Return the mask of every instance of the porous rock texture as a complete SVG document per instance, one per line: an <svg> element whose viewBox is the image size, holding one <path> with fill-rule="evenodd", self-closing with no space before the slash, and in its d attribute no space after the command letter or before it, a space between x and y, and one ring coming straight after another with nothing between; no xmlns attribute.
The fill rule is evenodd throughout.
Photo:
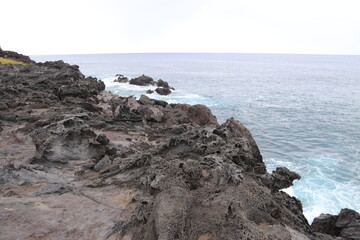
<svg viewBox="0 0 360 240"><path fill-rule="evenodd" d="M76 66L58 61L32 64L27 66L13 65L0 65L0 130L0 239L85 239L160 240L184 239L195 240L240 239L324 239L322 235L315 235L302 213L302 202L280 190L291 185L293 180L301 177L285 168L279 168L271 174L267 173L260 151L249 131L238 121L232 118L220 125L207 107L202 105L172 104L142 96L138 101L132 97L120 97L104 90L104 83L92 77L85 78Z"/></svg>

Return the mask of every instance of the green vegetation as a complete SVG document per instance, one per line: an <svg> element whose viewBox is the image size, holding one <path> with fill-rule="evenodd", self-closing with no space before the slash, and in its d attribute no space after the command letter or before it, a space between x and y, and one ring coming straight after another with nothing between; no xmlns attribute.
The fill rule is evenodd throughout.
<svg viewBox="0 0 360 240"><path fill-rule="evenodd" d="M6 58L0 57L0 64L17 64L24 65L28 65L28 64L23 62L10 59Z"/></svg>

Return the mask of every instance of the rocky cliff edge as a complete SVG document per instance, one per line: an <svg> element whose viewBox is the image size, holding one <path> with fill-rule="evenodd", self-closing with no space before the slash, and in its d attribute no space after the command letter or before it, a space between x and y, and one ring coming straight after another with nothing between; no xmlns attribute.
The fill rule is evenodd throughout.
<svg viewBox="0 0 360 240"><path fill-rule="evenodd" d="M215 239L333 239L327 235L314 234L303 214L301 202L280 190L290 186L293 180L300 179L299 175L285 168L278 168L271 174L267 172L258 147L250 132L238 121L232 118L219 125L210 110L204 105L171 104L143 96L138 100L132 97L120 97L106 91L103 82L91 77L85 77L77 66L58 61L24 65L0 64L0 218L0 239L121 239L126 240L179 239L210 240Z"/></svg>

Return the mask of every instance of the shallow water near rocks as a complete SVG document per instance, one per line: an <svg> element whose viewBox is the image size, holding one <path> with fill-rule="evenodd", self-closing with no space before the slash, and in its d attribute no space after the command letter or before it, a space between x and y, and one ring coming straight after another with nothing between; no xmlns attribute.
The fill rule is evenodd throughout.
<svg viewBox="0 0 360 240"><path fill-rule="evenodd" d="M116 74L122 74L130 78L145 74L157 79L163 79L176 89L170 96L160 96L155 93L148 96L174 103L204 104L211 108L220 123L233 116L248 127L258 144L269 172L282 165L301 174L302 179L286 191L302 201L305 215L310 222L321 213L337 214L341 208L351 208L360 212L360 56L304 55L269 54L97 54L86 55L31 56L36 61L56 60L61 59L72 64L77 64L85 75L91 75L103 80L109 90L122 96L134 95L138 97L154 87L142 87L121 83L113 83Z"/></svg>

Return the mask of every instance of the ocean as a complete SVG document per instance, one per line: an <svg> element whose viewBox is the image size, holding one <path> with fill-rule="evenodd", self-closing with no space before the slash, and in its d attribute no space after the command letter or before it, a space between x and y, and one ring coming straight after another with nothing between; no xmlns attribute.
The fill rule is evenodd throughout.
<svg viewBox="0 0 360 240"><path fill-rule="evenodd" d="M321 213L337 214L342 208L350 208L360 212L360 56L319 55L262 54L154 54L109 54L30 56L36 61L59 60L79 65L82 72L88 76L93 76L104 81L107 89L121 96L133 95L138 97L153 87L142 87L120 83L113 83L116 74L122 74L130 78L144 74L152 77L156 80L161 79L167 81L175 90L169 97L152 94L148 97L165 100L171 103L204 104L210 108L220 124L232 116L238 119L250 130L260 149L269 172L280 166L285 166L301 175L301 179L285 191L301 200L305 215L310 222Z"/></svg>

